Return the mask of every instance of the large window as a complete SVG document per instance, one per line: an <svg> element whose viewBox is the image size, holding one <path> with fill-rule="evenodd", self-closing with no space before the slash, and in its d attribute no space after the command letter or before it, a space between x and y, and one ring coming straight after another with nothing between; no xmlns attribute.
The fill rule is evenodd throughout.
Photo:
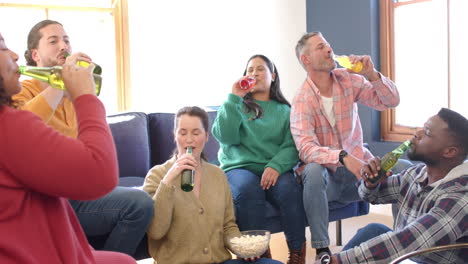
<svg viewBox="0 0 468 264"><path fill-rule="evenodd" d="M23 54L27 47L27 36L31 28L40 21L46 19L55 20L63 24L66 31L69 36L73 52L83 52L89 55L94 61L103 67L103 84L100 98L105 105L108 113L118 112L123 109L123 103L119 104L121 85L117 77L124 76L118 67L122 62L122 51L117 44L122 43L117 39L121 34L114 33L122 31L116 25L116 20L122 20L119 11L121 0L85 0L77 1L43 0L11 0L0 3L0 18L1 32L5 39L8 47L19 55L18 64L22 65L26 64Z"/></svg>
<svg viewBox="0 0 468 264"><path fill-rule="evenodd" d="M100 98L104 103L109 114L118 111L172 112L185 105L218 106L223 103L236 80L241 77L248 58L255 54L265 54L275 63L279 71L283 93L290 101L307 75L296 59L294 50L296 42L306 30L306 1L236 0L181 0L173 1L113 0L9 0L0 4L0 25L7 25L0 29L7 41L8 46L22 57L26 46L26 37L31 27L40 20L48 18L61 22L71 39L73 50L88 53L103 69L103 86Z"/></svg>
<svg viewBox="0 0 468 264"><path fill-rule="evenodd" d="M448 107L468 117L468 103L466 103L466 83L462 82L464 64L468 59L468 38L466 38L466 20L465 16L468 12L468 0L381 0L382 70L383 74L391 77L396 83L399 89L401 101L399 106L395 109L385 111L382 115L382 135L384 140L399 141L407 138L431 116L435 114L442 107Z"/></svg>
<svg viewBox="0 0 468 264"><path fill-rule="evenodd" d="M302 84L306 75L295 56L294 49L297 41L306 30L306 1L236 0L204 0L150 1L136 0L128 2L128 9L131 55L131 78L132 96L131 105L132 109L152 112L167 111L174 111L182 106L190 105L209 106L218 106L224 102L231 91L233 83L242 76L248 57L259 53L268 56L277 66L281 81L281 88L286 97L291 100L297 88Z"/></svg>

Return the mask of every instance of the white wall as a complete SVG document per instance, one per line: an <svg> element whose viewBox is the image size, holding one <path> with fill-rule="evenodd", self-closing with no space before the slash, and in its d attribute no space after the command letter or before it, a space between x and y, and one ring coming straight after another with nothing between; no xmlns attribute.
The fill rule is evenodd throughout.
<svg viewBox="0 0 468 264"><path fill-rule="evenodd" d="M234 82L241 77L247 60L251 55L259 53L267 56L274 62L279 70L283 92L288 100L292 100L296 89L300 86L305 77L305 72L298 63L294 51L295 44L302 34L306 32L306 0L184 0L158 1L131 0L129 4L129 22L131 58L131 79L133 99L133 110L153 112L158 111L174 111L184 105L214 106L219 105L225 100Z"/></svg>

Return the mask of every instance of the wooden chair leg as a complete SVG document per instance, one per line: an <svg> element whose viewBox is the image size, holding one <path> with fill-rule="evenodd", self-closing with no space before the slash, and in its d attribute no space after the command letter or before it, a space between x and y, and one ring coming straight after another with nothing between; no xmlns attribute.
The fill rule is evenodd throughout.
<svg viewBox="0 0 468 264"><path fill-rule="evenodd" d="M342 225L341 220L338 220L335 222L336 226L336 242L337 246L342 246Z"/></svg>

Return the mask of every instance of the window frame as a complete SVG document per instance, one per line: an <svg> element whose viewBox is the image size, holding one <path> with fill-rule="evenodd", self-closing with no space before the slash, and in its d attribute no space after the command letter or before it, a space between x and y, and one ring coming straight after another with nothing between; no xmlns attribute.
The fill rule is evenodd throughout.
<svg viewBox="0 0 468 264"><path fill-rule="evenodd" d="M117 110L120 112L131 108L130 67L130 52L128 26L128 0L109 0L111 7L107 8L103 7L68 6L55 5L33 4L0 3L0 7L9 7L31 9L39 9L44 10L46 19L49 19L49 9L60 10L88 11L107 12L113 13L115 30L116 69L117 85L116 89L117 97Z"/></svg>
<svg viewBox="0 0 468 264"><path fill-rule="evenodd" d="M116 64L117 69L116 73L117 77L117 96L118 104L117 102L118 111L124 111L131 109L132 95L130 73L130 47L128 19L128 0L112 0L112 7L114 7L114 17L116 41Z"/></svg>
<svg viewBox="0 0 468 264"><path fill-rule="evenodd" d="M432 0L415 0L398 3L394 3L393 0L380 0L379 10L380 14L380 44L381 70L382 74L395 81L395 61L394 54L395 56L394 43L394 9L400 5L405 5L423 2ZM381 137L383 141L391 141L402 142L414 135L417 130L421 129L421 127L409 127L396 124L396 113L395 109L388 109L381 112Z"/></svg>

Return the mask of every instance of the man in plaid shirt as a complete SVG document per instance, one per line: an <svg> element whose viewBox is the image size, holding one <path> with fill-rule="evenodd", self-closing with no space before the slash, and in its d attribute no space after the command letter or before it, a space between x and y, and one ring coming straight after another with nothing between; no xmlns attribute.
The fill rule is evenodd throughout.
<svg viewBox="0 0 468 264"><path fill-rule="evenodd" d="M353 64L363 63L362 70L356 73L346 69L337 69L333 58L334 54L332 49L320 32L312 32L304 35L298 42L296 48L296 56L307 72L307 77L303 85L297 92L292 104L290 121L292 134L301 160L307 165L300 168L304 190L303 196L305 209L312 237L311 246L315 248L318 258L325 254L330 254L329 245L328 226L329 218L328 214L329 208L342 206L347 203L361 199L358 194L356 182L360 179L360 168L374 156L363 146L363 135L357 107L358 102L378 110L384 110L399 105L399 94L394 83L374 69L374 65L369 56L349 56Z"/></svg>
<svg viewBox="0 0 468 264"><path fill-rule="evenodd" d="M468 242L468 164L465 160L468 152L468 120L461 115L451 110L443 108L426 122L423 129L417 132L411 142L412 146L407 156L412 160L424 162L410 168L398 175L393 175L373 185L368 179L378 175L380 163L378 158L371 159L368 164L361 169L361 174L363 181L360 181L359 190L360 196L369 202L378 204L391 203L397 203L399 212L394 225L395 231L378 224L372 224L360 229L356 235L344 248L342 252L332 257L330 263L388 263L397 257L413 251L443 245ZM422 263L467 263L468 249L462 250L442 251L414 257L412 260ZM391 175L390 171L387 176Z"/></svg>

